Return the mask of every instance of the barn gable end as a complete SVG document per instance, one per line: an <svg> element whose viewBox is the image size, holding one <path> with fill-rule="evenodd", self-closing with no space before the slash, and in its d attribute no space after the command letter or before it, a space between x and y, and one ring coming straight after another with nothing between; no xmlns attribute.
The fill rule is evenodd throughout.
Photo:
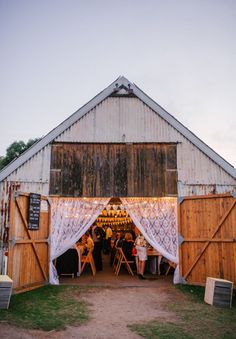
<svg viewBox="0 0 236 339"><path fill-rule="evenodd" d="M236 183L236 170L228 163L167 112L144 93L135 85L131 83L124 77L120 77L98 95L72 115L0 172L0 182L5 180L21 182L21 190L30 190L32 184L37 192L45 194L49 193L49 180L51 149L51 142L104 143L176 143L177 149L178 195L183 195L230 192L235 191Z"/></svg>

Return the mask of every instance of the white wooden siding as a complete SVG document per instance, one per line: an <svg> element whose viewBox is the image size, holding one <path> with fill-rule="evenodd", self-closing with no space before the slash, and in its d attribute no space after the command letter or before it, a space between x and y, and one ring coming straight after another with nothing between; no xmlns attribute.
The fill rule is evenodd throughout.
<svg viewBox="0 0 236 339"><path fill-rule="evenodd" d="M50 164L51 152L51 147L52 146L48 145L36 154L10 175L7 178L8 181L16 181L23 182L28 183L26 182L41 183L48 183L49 181Z"/></svg>

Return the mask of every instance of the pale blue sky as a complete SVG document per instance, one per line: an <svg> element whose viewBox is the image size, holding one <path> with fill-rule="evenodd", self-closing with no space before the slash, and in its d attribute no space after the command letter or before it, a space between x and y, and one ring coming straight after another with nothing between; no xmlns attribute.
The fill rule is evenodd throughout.
<svg viewBox="0 0 236 339"><path fill-rule="evenodd" d="M148 0L144 1L134 0L105 1L101 0L0 0L0 97L0 155L4 155L7 147L15 140L25 140L45 135L75 111L115 80L119 75L123 75L135 84L235 167L236 163L236 111L235 106L236 92L236 0Z"/></svg>

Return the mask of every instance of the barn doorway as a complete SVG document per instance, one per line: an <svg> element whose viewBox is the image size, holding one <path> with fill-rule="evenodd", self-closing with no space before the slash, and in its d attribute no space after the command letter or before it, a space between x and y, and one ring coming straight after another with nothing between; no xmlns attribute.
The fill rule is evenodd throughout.
<svg viewBox="0 0 236 339"><path fill-rule="evenodd" d="M75 244L92 224L100 215L109 202L110 198L57 198L41 196L40 218L39 229L28 229L28 221L29 193L19 193L11 200L10 216L8 266L8 274L14 281L13 287L15 291L24 291L46 283L49 279L49 261L50 263L50 270L53 269L53 260ZM176 264L180 256L180 275L188 280L188 282L204 284L206 276L214 276L235 282L235 270L231 270L235 247L235 229L233 225L235 218L235 197L229 194L224 195L188 197L178 202L178 230L184 240L179 249L177 245L176 258ZM177 198L139 198L119 198L125 204L129 215L141 231L147 235L146 239L151 242L161 236L155 247L165 256L164 251L170 252L171 238L177 238L177 229L164 228L171 223L167 217L173 207L176 224L177 206ZM167 215L160 202L170 204ZM92 273L88 272L88 276L93 279ZM199 234L205 234L205 238L200 237ZM206 225L211 225L211 228L206 228ZM147 226L152 223L153 227ZM91 215L91 211L96 212ZM216 259L212 263L212 258Z"/></svg>
<svg viewBox="0 0 236 339"><path fill-rule="evenodd" d="M107 205L112 197L119 197L121 204L127 212L132 221L144 236L149 244L166 258L174 263L178 264L177 223L177 143L67 143L57 142L52 144L51 152L50 181L49 191L53 201L52 208L53 221L52 240L52 260L56 259L77 242L92 225L98 217L106 217L100 215ZM56 283L58 279L51 260L50 281ZM67 217L63 216L63 211L67 211ZM170 220L170 214L175 217Z"/></svg>
<svg viewBox="0 0 236 339"><path fill-rule="evenodd" d="M130 233L133 239L136 237L135 233L140 232L144 235L150 249L154 249L163 259L163 267L171 262L177 264L178 260L177 231L177 207L176 198L118 198L106 199L64 198L59 201L56 197L56 205L59 204L60 208L54 208L52 203L52 224L57 223L57 229L62 230L63 236L65 241L65 228L67 228L70 240L65 247L59 243L59 239L54 239L52 242L59 244L60 250L58 257L77 242L82 241L84 233L90 229L94 221L101 227L111 227L112 231L112 244L114 244L116 234L121 233L124 235ZM102 257L104 266L106 273L110 270L110 274L114 274L111 263L111 253L106 254L106 249L103 247ZM147 262L146 269L153 274L158 273L158 254L153 258L149 258L149 262ZM80 219L82 218L81 214L83 213L85 218L80 225L76 228L76 222L78 215L77 203L80 204ZM85 208L81 208L84 203L87 207L91 204L96 205L90 208L90 212ZM75 236L71 238L73 228ZM58 220L63 221L61 225L58 224ZM91 218L92 214L97 217ZM61 235L59 238L64 242ZM50 282L58 283L55 280ZM65 214L64 219L61 214ZM88 265L88 270L92 269ZM89 270L87 274L92 274ZM65 227L65 221L68 225ZM56 277L56 271L53 276ZM86 274L85 270L82 275ZM70 215L67 214L70 210Z"/></svg>

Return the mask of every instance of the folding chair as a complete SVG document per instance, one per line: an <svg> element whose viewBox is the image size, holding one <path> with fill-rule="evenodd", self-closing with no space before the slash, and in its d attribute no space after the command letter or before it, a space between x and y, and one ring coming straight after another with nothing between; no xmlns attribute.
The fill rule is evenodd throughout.
<svg viewBox="0 0 236 339"><path fill-rule="evenodd" d="M85 268L86 264L89 264L91 268L93 276L95 276L96 272L96 269L92 253L93 253L93 249L94 248L90 249L88 253L87 254L87 255L81 257L81 265L82 263L81 270L81 275L82 273Z"/></svg>
<svg viewBox="0 0 236 339"><path fill-rule="evenodd" d="M169 260L167 260L168 265L169 265L165 273L166 277L167 276L171 268L171 267L175 269L176 268L176 264L172 262Z"/></svg>
<svg viewBox="0 0 236 339"><path fill-rule="evenodd" d="M119 252L118 257L118 262L115 270L115 274L118 275L120 271L121 265L124 264L127 268L128 272L133 276L134 276L134 274L130 266L130 264L134 263L134 259L133 261L128 261L125 256L123 251L122 248L117 248L118 254Z"/></svg>
<svg viewBox="0 0 236 339"><path fill-rule="evenodd" d="M119 259L121 255L120 251L119 251L117 247L116 250L112 265L112 269L113 267L114 272L116 272L117 267L119 260Z"/></svg>

